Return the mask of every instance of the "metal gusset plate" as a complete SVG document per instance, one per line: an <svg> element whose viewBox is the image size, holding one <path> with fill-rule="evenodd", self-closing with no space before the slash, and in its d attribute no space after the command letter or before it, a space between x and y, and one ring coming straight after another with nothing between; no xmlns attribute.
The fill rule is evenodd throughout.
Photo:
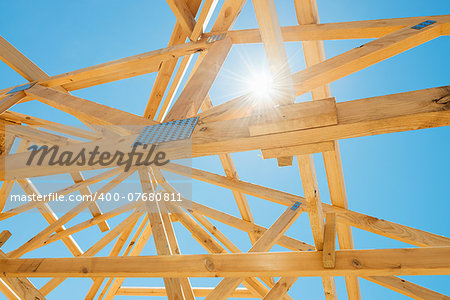
<svg viewBox="0 0 450 300"><path fill-rule="evenodd" d="M419 30L424 28L437 22L432 20L428 20L411 27L413 29Z"/></svg>
<svg viewBox="0 0 450 300"><path fill-rule="evenodd" d="M30 88L36 84L36 82L31 82L33 83L30 83L19 86L16 87L7 92L7 94L11 94L21 91L26 90Z"/></svg>
<svg viewBox="0 0 450 300"><path fill-rule="evenodd" d="M198 121L198 117L191 118L173 121L144 127L132 146L138 144L145 145L162 143L171 141L182 140L190 138L195 127Z"/></svg>

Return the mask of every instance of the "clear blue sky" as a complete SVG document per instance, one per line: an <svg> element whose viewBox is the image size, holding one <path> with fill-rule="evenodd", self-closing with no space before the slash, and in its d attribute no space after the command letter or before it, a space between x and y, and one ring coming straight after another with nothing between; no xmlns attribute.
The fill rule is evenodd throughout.
<svg viewBox="0 0 450 300"><path fill-rule="evenodd" d="M18 1L0 1L0 34L49 74L53 75L144 52L166 47L176 19L165 1L108 1L104 0L54 1ZM344 140L340 142L344 172L350 209L445 236L450 236L448 213L450 206L448 171L450 167L450 127ZM450 78L449 37L441 37L331 84L331 90L338 102L367 97L447 85ZM398 0L363 1L350 0L318 0L321 23L330 22L446 14L450 12L449 0L416 1ZM148 99L156 74L151 74L77 91L74 95L141 115ZM260 159L258 151L233 154L239 175L244 180L301 195L303 194L297 166L278 168L275 161ZM233 48L211 91L213 102L216 106L241 92L235 74L244 76L252 71L248 66L258 67L266 62L262 45L240 45ZM14 235L4 247L6 252L15 249L46 226L42 217L35 211L0 222L0 230L9 229ZM238 210L230 191L194 181L192 199L238 216ZM82 299L92 283L89 279L72 279L65 282L49 295L47 299ZM269 227L285 208L248 196L256 223ZM295 299L324 299L320 278L300 278L289 293ZM360 249L400 247L410 247L405 244L369 233L354 229L355 246ZM13 110L74 125L74 119L38 103L31 102L17 107ZM406 279L445 294L450 294L450 276L410 276ZM399 294L361 279L361 291L364 299L409 299ZM175 224L182 253L189 254L205 252L179 224ZM325 42L326 57L332 57L367 42L359 40ZM309 222L304 213L289 230L287 234L312 244ZM293 1L277 0L277 9L282 25L296 25ZM4 64L0 62L0 89L26 82L24 79ZM62 243L58 242L26 255L26 257L59 256L71 256ZM287 49L292 71L305 68L300 43L287 43ZM249 0L233 29L255 28L256 24L253 8ZM329 195L321 155L314 155L322 201L329 203ZM250 246L247 235L229 227L214 223L246 252ZM85 251L100 237L98 228L94 227L74 236ZM195 167L223 174L218 157L206 157L193 161ZM124 281L126 286L163 286L161 279L136 279ZM193 278L193 286L214 286L219 280ZM345 285L342 278L336 278L339 299L346 299ZM152 240L144 250L144 254L154 254ZM32 279L39 288L48 279ZM68 223L75 224L89 216L85 214ZM109 221L113 225L118 224L122 217ZM50 193L51 188L47 185L40 188ZM109 247L98 255L107 255ZM21 193L17 187L12 192ZM273 250L285 251L275 246Z"/></svg>

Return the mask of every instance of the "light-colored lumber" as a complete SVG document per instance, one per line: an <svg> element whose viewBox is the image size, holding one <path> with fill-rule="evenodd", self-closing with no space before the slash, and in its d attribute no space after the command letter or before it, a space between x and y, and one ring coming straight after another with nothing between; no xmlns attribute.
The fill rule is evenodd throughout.
<svg viewBox="0 0 450 300"><path fill-rule="evenodd" d="M287 130L298 130L333 125L337 124L338 119L337 117L336 104L334 98L329 98L320 100L297 103L285 106L281 106L276 109L276 113L273 113L274 109L272 108L265 111L260 111L252 115L249 130L251 136L265 135L273 133L283 132Z"/></svg>
<svg viewBox="0 0 450 300"><path fill-rule="evenodd" d="M161 287L122 287L118 290L116 295L129 296L158 296L163 297L167 296L165 288ZM257 298L253 294L246 289L242 288L237 288L229 297L236 298ZM194 287L193 290L195 297L205 297L213 290L210 288Z"/></svg>
<svg viewBox="0 0 450 300"><path fill-rule="evenodd" d="M318 143L301 145L288 147L263 149L262 148L261 153L264 159L267 159L279 157L286 157L286 156L311 154L323 152L332 151L335 149L335 143L332 141L322 142Z"/></svg>
<svg viewBox="0 0 450 300"><path fill-rule="evenodd" d="M158 256L159 255L175 255L169 241L168 236L162 215L164 212L161 211L157 201L146 201L145 205L153 233L154 240ZM175 277L173 278L165 277L164 281L168 295L168 300L184 299L183 293L181 286L180 279ZM149 169L145 168L141 168L138 170L143 192L149 195L154 192L154 187L149 173Z"/></svg>
<svg viewBox="0 0 450 300"><path fill-rule="evenodd" d="M323 251L324 237L324 218L322 204L320 197L313 159L312 155L298 155L296 157L298 164L303 189L308 209L309 217L315 248L320 251ZM336 288L334 278L327 276L322 276L322 283L324 288L325 296L327 300L335 299L337 296Z"/></svg>
<svg viewBox="0 0 450 300"><path fill-rule="evenodd" d="M110 276L125 277L169 277L174 276L207 277L213 276L222 277L259 276L342 276L347 275L368 276L391 275L441 275L448 274L450 267L450 247L431 247L423 248L382 249L364 250L342 250L336 251L336 269L324 269L322 265L322 253L313 251L229 254L181 255L173 256L105 257L75 258L58 258L0 259L0 272L7 277L25 276L30 277L66 276L71 277L105 277ZM205 269L205 263L211 267Z"/></svg>
<svg viewBox="0 0 450 300"><path fill-rule="evenodd" d="M247 200L245 194L239 191L233 191L233 195L236 201L238 208L243 220L245 220L253 223L254 222L252 214ZM224 170L227 177L230 178L239 180L238 174L234 163L230 154L220 154L219 157ZM211 100L208 95L202 105L202 111L204 112L209 110L213 108ZM254 235L250 234L249 237L253 244L258 239Z"/></svg>
<svg viewBox="0 0 450 300"><path fill-rule="evenodd" d="M324 204L324 210L327 212L331 212L336 213L338 223L342 223L348 225L374 233L416 246L422 247L445 246L450 246L450 239L440 235L434 234L410 227L371 216L333 206L331 206Z"/></svg>
<svg viewBox="0 0 450 300"><path fill-rule="evenodd" d="M9 94L4 98L0 100L0 114L4 113L6 111L26 97L26 96L25 92L21 91L18 92Z"/></svg>
<svg viewBox="0 0 450 300"><path fill-rule="evenodd" d="M192 13L185 0L166 0L169 5L172 11L176 17L178 22L188 36L192 36L193 30L196 24L195 17Z"/></svg>
<svg viewBox="0 0 450 300"><path fill-rule="evenodd" d="M173 58L191 54L205 50L208 46L205 39L204 40L177 45L132 56L101 64L53 76L43 80L39 79L38 84L49 87L61 86L68 91L75 90L109 82L145 74L157 71L161 62ZM5 93L1 89L0 94Z"/></svg>
<svg viewBox="0 0 450 300"><path fill-rule="evenodd" d="M292 224L300 214L303 210L299 207L300 203L287 209L274 223L258 240L254 245L250 248L249 253L254 252L260 252L269 251L275 244L278 239L283 236L286 231ZM205 299L227 299L230 294L234 291L245 278L227 278L223 279L209 295Z"/></svg>
<svg viewBox="0 0 450 300"><path fill-rule="evenodd" d="M429 16L382 19L342 22L314 24L304 24L292 26L282 26L281 29L283 40L286 42L309 41L335 40L358 39L372 39L379 38L408 26L416 25L425 20L437 20L443 23L442 34L446 35L450 34L448 16ZM239 30L229 30L228 34L234 44L263 43L258 29L241 29ZM205 36L209 36L222 33L222 32L205 33ZM302 3L297 1L296 3Z"/></svg>
<svg viewBox="0 0 450 300"><path fill-rule="evenodd" d="M438 37L441 35L441 24L438 22L420 30L416 30L409 27L404 28L344 53L309 67L292 75L292 78L295 90L297 96L301 95L325 84L332 82L393 56Z"/></svg>
<svg viewBox="0 0 450 300"><path fill-rule="evenodd" d="M148 101L143 115L146 118L153 119L156 114L168 85L173 72L177 64L178 58L174 58L163 61L160 67ZM172 46L184 43L188 36L184 30L179 22L177 22L174 28L170 38L168 46ZM187 1L187 5L191 11L192 15L196 15L202 1L200 0L194 0L190 1ZM190 56L184 56L185 65L188 61Z"/></svg>
<svg viewBox="0 0 450 300"><path fill-rule="evenodd" d="M166 159L171 159L202 156L240 151L247 151L270 147L275 142L281 147L296 144L308 144L345 138L349 138L443 126L450 124L450 102L445 104L437 104L435 100L448 95L448 89L444 87L409 92L337 103L338 119L338 124L316 128L285 132L263 136L250 137L246 127L249 121L248 119L242 119L208 123L196 127L192 136L192 156L184 151L179 151L186 145L185 141L161 144L157 149L166 153ZM55 174L68 172L68 166L53 166L49 168L46 164L48 156L44 159L42 166L35 166L35 161L29 166L25 166L28 154L14 154L0 159L5 159L8 172L4 174L0 174L0 178L6 175L8 180L23 177L23 170L30 177L47 174ZM61 151L67 150L76 152L84 148L89 151L99 145L99 152L115 149L127 152L137 135L132 135L117 141L104 140L104 142L79 143L68 146L60 147ZM102 168L99 164L92 166L70 166L70 171L78 171Z"/></svg>
<svg viewBox="0 0 450 300"><path fill-rule="evenodd" d="M223 40L217 41L212 44L204 58L193 75L186 84L179 97L170 110L165 119L166 121L170 121L194 116L198 111L203 101L207 95L227 56L232 46L230 39L226 36Z"/></svg>
<svg viewBox="0 0 450 300"><path fill-rule="evenodd" d="M12 235L10 231L6 230L3 230L0 234L0 247L2 247L5 243L11 236Z"/></svg>
<svg viewBox="0 0 450 300"><path fill-rule="evenodd" d="M334 268L335 264L335 253L336 249L335 245L336 237L336 215L333 213L326 213L326 220L324 228L324 237L323 258L323 262L324 268Z"/></svg>
<svg viewBox="0 0 450 300"><path fill-rule="evenodd" d="M272 76L275 92L270 99L276 104L284 104L293 103L295 100L291 77L291 73L282 35L274 0L254 0L252 1L262 40Z"/></svg>
<svg viewBox="0 0 450 300"><path fill-rule="evenodd" d="M373 276L369 277L362 277L365 279L380 285L398 292L409 297L413 299L424 300L449 300L450 298L445 295L423 287L400 278L392 276Z"/></svg>
<svg viewBox="0 0 450 300"><path fill-rule="evenodd" d="M276 300L285 295L290 288L294 284L297 279L297 277L281 277L275 285L263 299L264 300Z"/></svg>

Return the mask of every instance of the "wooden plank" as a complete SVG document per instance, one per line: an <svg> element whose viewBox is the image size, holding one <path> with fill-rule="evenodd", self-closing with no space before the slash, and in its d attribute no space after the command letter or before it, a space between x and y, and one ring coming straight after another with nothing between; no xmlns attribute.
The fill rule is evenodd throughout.
<svg viewBox="0 0 450 300"><path fill-rule="evenodd" d="M85 68L42 79L38 79L38 84L48 87L52 87L61 86L68 91L84 88L91 86L141 75L156 71L158 70L162 61L186 55L192 54L206 50L209 46L205 39L194 42L190 42L185 44L176 45L132 56ZM11 89L1 90L0 94L3 94Z"/></svg>
<svg viewBox="0 0 450 300"><path fill-rule="evenodd" d="M96 140L101 138L101 136L91 131L85 130L71 126L66 125L39 118L32 116L10 111L7 111L1 115L1 119L12 121L20 123L27 124L35 128L43 128L62 133L85 139L92 140Z"/></svg>
<svg viewBox="0 0 450 300"><path fill-rule="evenodd" d="M147 211L152 230L157 253L159 255L173 255L169 242L160 210L156 201L147 201L145 204ZM176 277L163 277L169 300L184 299L184 298L180 283L180 279ZM154 187L147 168L140 168L138 171L142 187L142 191L148 195L152 194L154 191Z"/></svg>
<svg viewBox="0 0 450 300"><path fill-rule="evenodd" d="M324 237L323 260L323 264L324 268L335 268L335 255L336 247L335 243L336 239L336 214L332 213L326 213L326 221L324 229Z"/></svg>
<svg viewBox="0 0 450 300"><path fill-rule="evenodd" d="M272 97L275 104L287 104L295 102L295 97L292 84L291 75L287 54L285 49L275 5L274 0L252 0L261 36L274 83L275 88L277 93Z"/></svg>
<svg viewBox="0 0 450 300"><path fill-rule="evenodd" d="M97 103L77 97L42 86L36 85L25 92L30 96L46 104L88 121L95 124L104 125L151 125L156 124L156 122L127 112L116 109Z"/></svg>
<svg viewBox="0 0 450 300"><path fill-rule="evenodd" d="M1 277L0 279L0 292L9 300L20 300L20 299L17 295L8 285Z"/></svg>
<svg viewBox="0 0 450 300"><path fill-rule="evenodd" d="M351 50L322 62L309 67L292 75L296 96L301 95L326 84L332 82L393 56L438 37L441 33L441 26L438 22L421 30L417 30L407 27Z"/></svg>
<svg viewBox="0 0 450 300"><path fill-rule="evenodd" d="M446 237L434 234L410 227L374 217L349 210L344 209L334 206L324 204L324 212L332 212L336 214L338 223L342 223L348 225L374 233L416 246L422 247L445 246L450 246L450 239Z"/></svg>
<svg viewBox="0 0 450 300"><path fill-rule="evenodd" d="M294 0L295 7L297 19L299 24L316 24L320 23L316 0ZM308 68L321 62L325 60L325 53L323 43L323 41L302 41L302 47L304 55L306 67ZM324 86L319 86L311 90L313 100L323 99L324 98L332 96L328 85L322 85Z"/></svg>
<svg viewBox="0 0 450 300"><path fill-rule="evenodd" d="M49 76L46 73L38 67L30 60L19 51L2 37L0 35L0 59L23 77L29 81L34 81L40 78L45 78Z"/></svg>
<svg viewBox="0 0 450 300"><path fill-rule="evenodd" d="M169 277L178 276L201 277L230 277L253 276L339 276L352 275L363 276L398 275L402 276L413 275L441 275L448 274L450 270L450 247L432 247L426 248L351 250L342 250L336 251L336 269L324 269L322 265L322 253L313 251L295 252L250 253L159 256L119 257L54 258L0 259L0 272L7 277L52 277L56 276L79 277L105 277L109 276L124 277ZM205 268L205 262L209 267Z"/></svg>
<svg viewBox="0 0 450 300"><path fill-rule="evenodd" d="M277 162L279 167L290 166L293 164L293 156L279 156L281 157L277 157Z"/></svg>
<svg viewBox="0 0 450 300"><path fill-rule="evenodd" d="M53 222L39 233L24 244L15 250L11 251L8 256L17 258L21 256L29 251L42 242L52 233L79 214L88 206L88 202L81 202L61 217ZM128 177L133 172L124 172L119 175L97 191L99 195L103 193L106 193L116 186Z"/></svg>
<svg viewBox="0 0 450 300"><path fill-rule="evenodd" d="M421 300L449 300L450 297L434 291L423 287L400 278L392 276L373 276L371 277L362 277L365 279L385 287L396 291L411 298Z"/></svg>
<svg viewBox="0 0 450 300"><path fill-rule="evenodd" d="M155 116L171 78L173 72L177 64L178 59L170 59L162 62L160 67L148 101L143 116L146 118L153 119ZM184 43L188 36L180 24L177 22L172 33L168 46L172 46ZM190 9L193 15L196 15L202 1L200 0L187 1L187 5ZM189 61L185 58L190 56L183 57L183 61Z"/></svg>
<svg viewBox="0 0 450 300"><path fill-rule="evenodd" d="M46 220L50 227L54 228L54 231L57 232L65 230L64 224L58 225L54 225L60 222L56 215L51 208L47 203L40 203L40 205L36 206L39 211L44 218ZM61 239L71 253L75 256L79 256L83 254L83 252L80 247L77 243L72 236L67 236ZM27 195L31 196L32 195L41 195L37 189L30 180L26 179L17 181L19 185ZM9 253L9 256L14 257L13 254Z"/></svg>
<svg viewBox="0 0 450 300"><path fill-rule="evenodd" d="M3 230L0 234L0 247L2 247L5 243L11 236L12 235L10 231L6 230Z"/></svg>
<svg viewBox="0 0 450 300"><path fill-rule="evenodd" d="M142 215L142 209L138 208L129 216L113 229L105 235L85 252L81 257L91 257L95 255L113 240L124 232L127 232L132 229L138 220ZM40 290L43 294L47 295L48 294L63 282L67 278L61 277L55 277L45 284Z"/></svg>
<svg viewBox="0 0 450 300"><path fill-rule="evenodd" d="M168 202L168 207L171 211L180 221L192 234L192 235L208 252L213 253L226 253L226 250L213 238L191 217L179 207ZM250 278L246 278L243 284L256 295L259 296L265 294L265 288L256 278L252 278L248 277ZM263 292L259 291L263 288Z"/></svg>
<svg viewBox="0 0 450 300"><path fill-rule="evenodd" d="M261 151L263 158L266 159L296 155L301 155L332 151L335 149L334 145L335 145L334 141L327 141L318 143L301 145L288 147L263 149Z"/></svg>
<svg viewBox="0 0 450 300"><path fill-rule="evenodd" d="M1 100L0 101L0 114L4 113L6 111L26 97L26 96L25 92L21 91L18 92L10 94Z"/></svg>
<svg viewBox="0 0 450 300"><path fill-rule="evenodd" d="M152 232L151 227L148 221L148 214L142 222L141 225L135 233L123 254L123 256L138 256L141 252L148 241ZM99 297L100 298L105 296L105 300L112 300L123 282L125 278L117 278L113 279L111 278L109 282L111 282L111 287L106 293L106 291L110 284L106 284L104 289ZM86 299L93 299L97 290L101 285L104 278L101 279L96 286L95 283L91 288L86 297Z"/></svg>
<svg viewBox="0 0 450 300"><path fill-rule="evenodd" d="M441 22L443 26L442 34L446 35L450 34L450 29L448 15L441 15L437 16L428 16L418 17L396 18L356 21L313 24L305 24L290 26L285 26L281 27L282 35L284 42L312 41L333 40L362 39L372 39L379 38L408 26L410 27L426 20L436 20ZM227 32L231 39L233 44L262 43L259 29L243 29L241 30L231 30ZM203 34L207 37L223 33L220 31L213 31L213 32Z"/></svg>
<svg viewBox="0 0 450 300"><path fill-rule="evenodd" d="M129 296L158 296L163 297L168 296L164 287L121 287L118 291L116 295ZM256 298L248 289L238 288L229 297L236 298ZM194 287L193 290L195 297L206 297L212 290L212 288L200 287Z"/></svg>
<svg viewBox="0 0 450 300"><path fill-rule="evenodd" d="M324 242L324 220L322 204L320 197L313 159L312 155L300 155L296 156L299 168L301 180L306 202L308 207L309 218L313 236L315 247L317 250L322 251ZM322 281L326 299L335 299L337 295L334 278L327 276L323 276Z"/></svg>
<svg viewBox="0 0 450 300"><path fill-rule="evenodd" d="M26 277L18 276L9 278L2 275L0 276L0 280L2 284L2 288L0 290L7 295L13 298L11 299L30 300L45 300L45 296L41 294L32 283ZM0 249L0 259L8 258L8 256Z"/></svg>
<svg viewBox="0 0 450 300"><path fill-rule="evenodd" d="M251 116L251 120L249 126L250 136L264 135L281 132L288 130L299 130L338 124L337 123L337 115L335 99L332 98L320 100L297 103L286 106L281 106L276 109L276 113L273 113L274 107L267 111L259 112Z"/></svg>
<svg viewBox="0 0 450 300"><path fill-rule="evenodd" d="M287 209L274 223L258 240L250 249L248 253L255 252L263 252L268 251L275 245L277 240L282 236L293 223L303 210L299 207L300 203ZM206 298L206 300L212 299L216 300L227 299L245 278L244 276L240 278L226 278L222 280L210 294Z"/></svg>
<svg viewBox="0 0 450 300"><path fill-rule="evenodd" d="M191 38L191 39L195 41L196 40L202 35L207 24L208 24L218 2L218 0L205 0L203 4L202 8L197 19L197 21L192 31Z"/></svg>
<svg viewBox="0 0 450 300"><path fill-rule="evenodd" d="M192 33L196 23L194 16L187 4L185 0L167 0L166 2L168 3L172 11L176 17L178 22L181 26L187 35L187 36L191 36Z"/></svg>
<svg viewBox="0 0 450 300"><path fill-rule="evenodd" d="M245 220L254 223L253 217L245 195L241 192L237 191L233 191L233 195L235 199L240 213L243 220ZM229 178L235 179L239 179L237 171L231 156L230 154L220 154L219 157L220 160L226 175ZM205 97L210 101L204 101L202 105L202 111L204 112L213 109L212 103L209 97ZM252 234L249 234L249 237L253 245L256 241L257 237Z"/></svg>
<svg viewBox="0 0 450 300"><path fill-rule="evenodd" d="M232 26L240 11L245 3L245 0L231 0L224 3L219 13L213 26L217 30L228 30ZM180 65L171 87L164 102L159 115L158 116L158 121L163 120L166 116L167 110L171 104L174 96L185 73L191 57L185 56L180 64ZM204 4L201 12L197 20L196 27L194 28L193 39L198 38L196 34L199 34L201 25L206 25L209 20L208 15L210 16L217 3L217 1L206 0ZM203 60L205 55L201 53L198 58L190 75L190 77L194 74L200 64ZM159 101L156 107L155 112L159 105ZM208 14L205 12L209 8Z"/></svg>
<svg viewBox="0 0 450 300"><path fill-rule="evenodd" d="M448 95L447 87L442 87L390 95L337 103L338 119L338 125L327 126L253 137L249 136L248 127L249 122L248 118L201 124L195 128L192 137L192 154L185 151L186 141L179 141L160 144L155 151L164 151L168 160L190 157L195 157L225 153L262 149L270 147L275 143L280 147L314 143L339 139L365 136L450 125L450 102L443 104L436 104L436 100ZM46 174L55 174L102 168L100 165L88 166L47 166L48 156L44 159L41 166L36 166L34 162L29 166L24 163L28 160L28 153L20 153L0 158L0 162L4 158L8 172L1 169L0 177L9 180L22 177L26 173L28 177L39 176ZM88 143L81 143L60 147L60 151L68 150L77 153L83 149L90 151L97 147L99 152L115 150L124 152L128 152L131 144L136 139L136 135L131 135L114 141L106 139Z"/></svg>
<svg viewBox="0 0 450 300"><path fill-rule="evenodd" d="M208 93L230 50L232 45L229 38L225 37L224 39L213 43L195 73L189 80L179 97L170 110L165 119L165 121L169 121L194 116L198 111L203 101Z"/></svg>
<svg viewBox="0 0 450 300"><path fill-rule="evenodd" d="M264 300L275 300L279 299L284 295L285 295L295 282L297 279L297 277L281 277L276 284L270 291L263 299Z"/></svg>

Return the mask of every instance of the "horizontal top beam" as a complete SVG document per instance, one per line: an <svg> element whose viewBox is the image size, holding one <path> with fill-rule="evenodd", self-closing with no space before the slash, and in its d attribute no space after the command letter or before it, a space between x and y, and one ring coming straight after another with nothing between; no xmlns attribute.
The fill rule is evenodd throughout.
<svg viewBox="0 0 450 300"><path fill-rule="evenodd" d="M334 125L292 131L288 129L282 132L267 135L251 136L249 130L252 117L212 122L200 122L194 130L191 140L185 140L169 142L158 145L154 151L162 151L166 153L166 159L175 159L204 156L269 148L275 144L280 147L290 146L387 133L450 125L450 102L444 103L438 103L441 98L446 97L449 93L449 86L409 92L336 103L338 122ZM25 176L30 177L71 172L92 169L105 168L105 166L95 165L72 166L48 165L49 154L44 160L41 166L35 166L37 159L29 166L25 164L29 157L29 153L20 153L0 158L6 162L6 172L3 168L0 178L15 179ZM60 151L71 151L78 154L84 148L87 153L99 145L98 151L103 152L121 151L127 153L138 135L132 135L114 139L108 138L92 142L75 144L61 147Z"/></svg>

